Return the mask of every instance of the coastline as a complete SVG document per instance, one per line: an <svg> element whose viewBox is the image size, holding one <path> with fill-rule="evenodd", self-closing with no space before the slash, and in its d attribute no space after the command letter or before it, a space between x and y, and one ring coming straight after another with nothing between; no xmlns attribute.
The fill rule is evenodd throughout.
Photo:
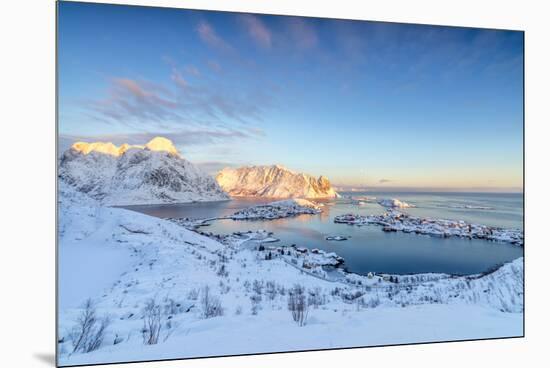
<svg viewBox="0 0 550 368"><path fill-rule="evenodd" d="M205 236L170 221L124 209L102 206L73 192L74 197L64 195L60 196L60 254L66 254L67 247L78 249L81 258L93 250L98 241L104 242L106 248L127 250L128 256L124 262L112 264L108 275L120 275L113 280L95 286L96 292L103 289L102 293L90 296L95 300L99 312L109 315L113 320L103 347L91 353L69 354L68 332L81 311L81 295L59 310L60 362L64 364L117 361L168 356L177 358L210 355L229 355L247 351L261 352L334 347L330 342L333 338L344 346L374 346L383 342L390 345L418 341L455 340L520 335L523 327L523 259L517 259L489 273L464 276L430 273L408 275L386 274L361 275L347 272L341 265L346 262L335 254L305 248L279 246L274 234L256 232ZM172 303L181 303L187 311L170 313L162 316L173 326L162 330L164 342L145 348L139 335L143 303L153 298L164 308ZM288 292L296 284L302 285L311 299L307 324L301 328L295 324L286 309ZM200 347L213 339L225 339L244 326L249 335L273 327L272 320L279 321L276 330L281 342L274 344L272 339L260 339L251 345L248 339L232 338L230 346L206 352ZM363 333L374 325L381 325L397 320L414 320L423 326L435 323L448 327L436 335L425 329L404 329L402 325L395 325L383 335ZM201 317L200 296L207 285L223 305L223 316L212 318ZM85 284L93 275L69 269L65 276L73 279L76 285ZM287 334L298 335L303 343L291 346L284 343ZM89 270L101 269L103 261L90 259ZM59 293L70 298L69 290L62 286ZM465 328L473 317L477 326ZM116 336L123 337L123 342L113 345L110 341L118 341ZM192 293L198 293L199 299L192 299ZM186 346L183 352L176 346ZM333 331L347 331L341 334Z"/></svg>

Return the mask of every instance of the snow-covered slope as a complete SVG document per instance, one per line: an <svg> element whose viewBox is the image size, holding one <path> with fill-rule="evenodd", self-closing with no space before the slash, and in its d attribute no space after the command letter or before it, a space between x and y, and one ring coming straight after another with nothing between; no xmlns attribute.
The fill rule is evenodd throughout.
<svg viewBox="0 0 550 368"><path fill-rule="evenodd" d="M278 165L270 166L256 166L236 168L226 168L219 172L216 178L219 185L232 196L285 198L330 198L338 196L327 178L323 176L316 178L306 174L293 172L285 167Z"/></svg>
<svg viewBox="0 0 550 368"><path fill-rule="evenodd" d="M63 154L60 161L59 176L61 180L93 198L99 200L104 204L115 205L149 204L225 200L229 198L214 179L201 171L181 156L170 140L158 136L143 146L133 146L125 144L118 147L111 143L97 142L93 143L77 142Z"/></svg>
<svg viewBox="0 0 550 368"><path fill-rule="evenodd" d="M263 251L248 239L254 234L233 234L219 241L188 230L169 221L118 208L105 207L60 181L59 204L59 364L64 365L238 354L373 345L518 336L523 333L523 258L518 259L484 275L458 276L435 274L365 276L343 273L326 273L318 263L330 256L325 253L289 246L264 244ZM74 332L83 311L82 304L91 297L97 318L110 317L105 335L97 349L88 353L74 352ZM295 285L299 285L307 297L307 317L304 325L298 325L288 308L291 291L298 290ZM158 343L150 345L144 342L144 321L148 318L147 305L156 305L160 326ZM219 303L221 312L207 316L206 294L212 303Z"/></svg>

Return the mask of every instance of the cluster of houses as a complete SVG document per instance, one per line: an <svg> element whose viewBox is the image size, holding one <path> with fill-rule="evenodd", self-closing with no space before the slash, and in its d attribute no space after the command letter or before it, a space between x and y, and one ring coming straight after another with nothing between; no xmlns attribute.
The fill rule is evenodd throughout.
<svg viewBox="0 0 550 368"><path fill-rule="evenodd" d="M412 216L393 210L380 215L370 215L364 216L351 214L339 215L334 218L334 223L342 223L352 225L362 225L373 224L382 226L382 230L388 232L402 232L444 237L449 237L454 236L475 239L481 239L505 242L517 245L522 246L524 241L523 231L516 229L506 229L495 227L467 223L461 220L452 220L423 218Z"/></svg>

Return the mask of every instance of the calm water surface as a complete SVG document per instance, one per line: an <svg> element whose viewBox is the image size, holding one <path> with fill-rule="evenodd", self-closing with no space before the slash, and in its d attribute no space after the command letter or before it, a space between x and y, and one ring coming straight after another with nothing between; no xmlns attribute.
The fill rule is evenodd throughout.
<svg viewBox="0 0 550 368"><path fill-rule="evenodd" d="M296 245L311 248L316 248L335 252L344 258L346 266L350 271L363 274L370 272L400 273L441 272L456 274L470 274L482 272L494 266L523 256L523 248L503 243L455 238L439 238L413 234L383 232L380 226L372 225L359 227L333 223L333 217L344 213L375 214L384 212L384 208L374 202L360 205L346 198L324 201L323 213L315 216L303 215L298 217L266 221L248 221L216 220L203 230L219 234L228 234L232 232L263 229L274 232L281 245ZM423 193L356 192L340 194L347 196L365 196L381 198L396 198L418 206L404 211L415 216L464 220L473 223L510 228L523 228L523 198L521 194L453 193ZM269 203L270 199L239 199L230 201L168 205L131 206L126 208L159 217L186 217L195 218L218 217L229 215L240 209L263 203ZM350 240L338 242L325 240L326 235L342 235L351 236ZM470 209L465 206L486 207L491 209Z"/></svg>

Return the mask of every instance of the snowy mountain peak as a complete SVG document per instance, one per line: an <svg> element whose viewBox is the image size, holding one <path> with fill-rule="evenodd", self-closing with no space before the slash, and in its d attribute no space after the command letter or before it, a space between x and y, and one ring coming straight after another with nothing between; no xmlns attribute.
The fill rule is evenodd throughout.
<svg viewBox="0 0 550 368"><path fill-rule="evenodd" d="M146 144L144 145L132 145L125 143L118 147L111 142L94 142L90 143L84 142L76 142L70 147L75 151L87 155L93 152L110 155L117 157L121 156L130 149L135 149L166 152L175 155L180 156L178 151L169 139L162 137L155 137Z"/></svg>
<svg viewBox="0 0 550 368"><path fill-rule="evenodd" d="M117 146L110 142L95 142L91 143L83 142L76 142L70 147L74 150L85 155L95 152L106 154L114 156L120 156L120 150Z"/></svg>
<svg viewBox="0 0 550 368"><path fill-rule="evenodd" d="M175 155L179 155L178 151L170 140L166 138L162 137L155 137L146 144L145 147L151 151L162 151L170 153Z"/></svg>
<svg viewBox="0 0 550 368"><path fill-rule="evenodd" d="M332 187L328 179L322 176L316 178L310 175L302 173L296 173L280 165L273 165L269 166L253 166L237 168L226 168L219 172L216 178L219 185L232 196L239 197L302 198L329 198L338 196Z"/></svg>
<svg viewBox="0 0 550 368"><path fill-rule="evenodd" d="M208 201L225 200L229 198L212 177L204 173L180 155L170 140L158 136L144 145L132 145L124 144L118 147L111 143L97 142L93 143L77 142L63 154L60 161L59 172L60 179L80 192L109 205L158 204L159 203L179 203L195 201Z"/></svg>

